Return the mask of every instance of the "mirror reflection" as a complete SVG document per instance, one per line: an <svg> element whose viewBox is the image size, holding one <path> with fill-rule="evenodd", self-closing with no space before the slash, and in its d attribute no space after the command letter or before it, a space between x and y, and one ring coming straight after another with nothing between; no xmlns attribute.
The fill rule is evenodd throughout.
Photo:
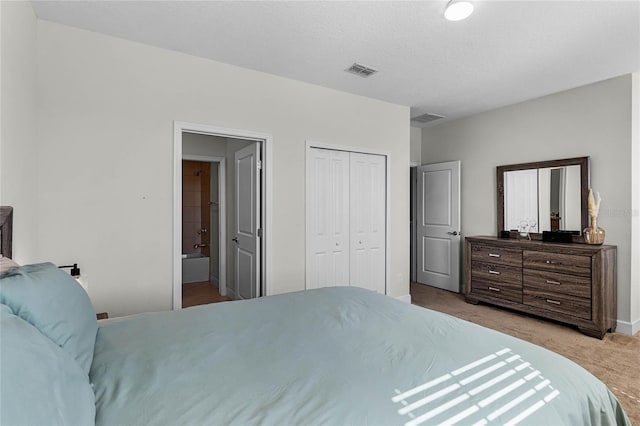
<svg viewBox="0 0 640 426"><path fill-rule="evenodd" d="M504 173L504 229L536 233L561 230L570 231L580 231L581 227L581 172L580 165L508 171Z"/></svg>

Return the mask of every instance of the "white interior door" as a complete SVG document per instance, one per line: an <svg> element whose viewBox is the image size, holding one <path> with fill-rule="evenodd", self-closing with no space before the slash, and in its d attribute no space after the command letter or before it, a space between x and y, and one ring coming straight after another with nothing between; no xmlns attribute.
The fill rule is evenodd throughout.
<svg viewBox="0 0 640 426"><path fill-rule="evenodd" d="M425 284L460 293L460 161L454 161L421 166L417 168L417 268L417 279L419 283Z"/></svg>
<svg viewBox="0 0 640 426"><path fill-rule="evenodd" d="M370 154L350 153L350 202L349 206L350 228L350 285L367 288L385 295L385 273L386 257L385 248L386 230L385 226L386 208L386 161L384 156Z"/></svg>
<svg viewBox="0 0 640 426"><path fill-rule="evenodd" d="M260 225L260 200L259 143L254 143L234 153L235 155L235 235L232 239L235 243L235 261L236 295L242 299L254 298L259 296L260 280L260 240L258 232Z"/></svg>
<svg viewBox="0 0 640 426"><path fill-rule="evenodd" d="M308 289L330 286L349 286L349 152L312 148L309 153L310 157L307 163L309 179L307 183L307 236L308 240L306 278L306 285Z"/></svg>

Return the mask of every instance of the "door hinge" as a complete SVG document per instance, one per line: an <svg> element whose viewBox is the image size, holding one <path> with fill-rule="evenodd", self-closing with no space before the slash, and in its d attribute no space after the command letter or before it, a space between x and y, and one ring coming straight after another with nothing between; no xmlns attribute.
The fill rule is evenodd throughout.
<svg viewBox="0 0 640 426"><path fill-rule="evenodd" d="M262 169L262 162L263 161L259 160L257 162L257 169L260 170Z"/></svg>
<svg viewBox="0 0 640 426"><path fill-rule="evenodd" d="M260 238L262 238L263 234L263 232L262 228L258 228L257 231L257 236Z"/></svg>

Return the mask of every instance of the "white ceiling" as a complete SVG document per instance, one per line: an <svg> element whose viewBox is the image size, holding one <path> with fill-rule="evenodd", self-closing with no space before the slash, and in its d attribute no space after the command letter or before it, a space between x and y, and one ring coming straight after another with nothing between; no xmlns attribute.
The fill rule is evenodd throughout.
<svg viewBox="0 0 640 426"><path fill-rule="evenodd" d="M440 114L450 119L468 115L640 70L640 0L622 1L516 1L475 0L475 14L464 21L450 22L442 18L446 0L425 1L302 1L292 2L268 1L32 1L39 18L244 67L411 107L411 117L426 113ZM367 79L344 72L355 61L380 71Z"/></svg>

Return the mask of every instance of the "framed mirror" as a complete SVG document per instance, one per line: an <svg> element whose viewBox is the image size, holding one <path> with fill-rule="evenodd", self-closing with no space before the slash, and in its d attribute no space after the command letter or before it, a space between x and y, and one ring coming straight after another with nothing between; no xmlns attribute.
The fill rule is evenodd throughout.
<svg viewBox="0 0 640 426"><path fill-rule="evenodd" d="M578 235L588 226L587 202L589 187L589 157L574 158L500 166L497 167L497 223L499 232L503 230L526 232L533 236L540 236L543 231L570 231Z"/></svg>

